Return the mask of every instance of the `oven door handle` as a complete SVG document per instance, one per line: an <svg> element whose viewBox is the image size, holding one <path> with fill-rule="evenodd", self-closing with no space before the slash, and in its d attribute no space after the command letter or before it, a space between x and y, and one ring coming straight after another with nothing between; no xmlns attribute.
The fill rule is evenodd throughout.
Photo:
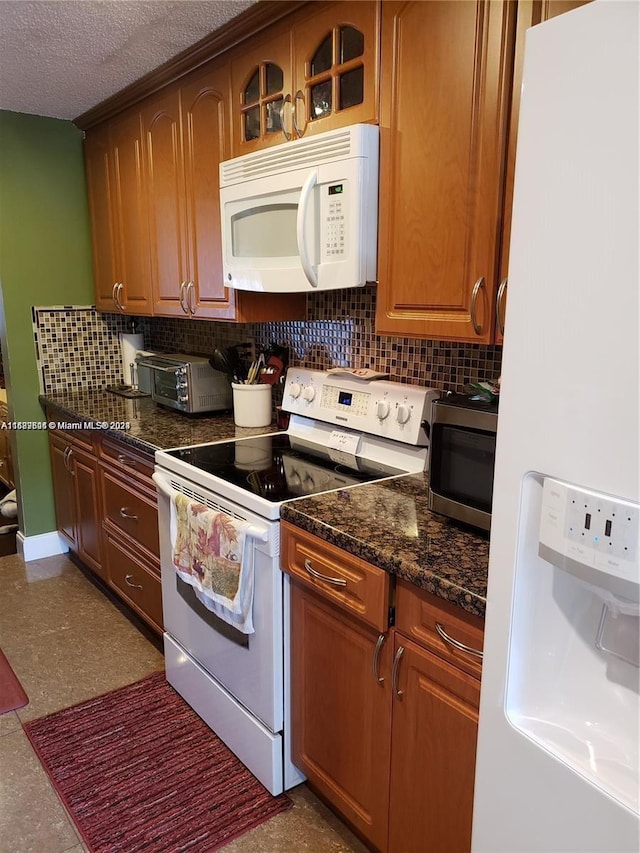
<svg viewBox="0 0 640 853"><path fill-rule="evenodd" d="M170 500L172 500L174 495L178 493L167 483L163 476L155 470L152 475L152 479L157 487L158 491ZM269 532L267 528L259 527L250 524L245 531L246 535L252 538L263 542L267 542L269 537ZM225 510L220 510L223 514Z"/></svg>

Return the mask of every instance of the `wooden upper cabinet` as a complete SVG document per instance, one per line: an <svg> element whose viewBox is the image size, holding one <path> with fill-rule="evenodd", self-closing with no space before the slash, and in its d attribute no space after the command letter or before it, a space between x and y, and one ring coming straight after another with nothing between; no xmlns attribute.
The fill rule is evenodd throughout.
<svg viewBox="0 0 640 853"><path fill-rule="evenodd" d="M232 62L233 157L306 135L360 122L378 122L378 79L380 4L378 0L346 1L313 3L271 28L262 40L238 47Z"/></svg>
<svg viewBox="0 0 640 853"><path fill-rule="evenodd" d="M143 183L142 136L139 112L131 111L117 117L106 126L88 132L85 141L85 158L90 212L93 232L93 251L96 304L99 309L142 315L151 314L149 241L146 202Z"/></svg>
<svg viewBox="0 0 640 853"><path fill-rule="evenodd" d="M111 174L112 174L109 131L108 126L87 132L84 144L84 149L89 208L92 230L93 263L96 305L99 310L110 311L117 310L114 294L117 278L115 252L115 237L113 229L112 212L113 203Z"/></svg>
<svg viewBox="0 0 640 853"><path fill-rule="evenodd" d="M231 80L233 127L233 157L238 156L276 144L284 142L292 133L292 83L291 36L289 28L285 23L270 29L268 37L256 41L252 39L250 45L240 45L232 55L231 64Z"/></svg>
<svg viewBox="0 0 640 853"><path fill-rule="evenodd" d="M356 123L378 121L378 76L380 37L380 4L374 0L333 3L307 17L292 29L294 84L294 114L298 128L303 135L324 131Z"/></svg>
<svg viewBox="0 0 640 853"><path fill-rule="evenodd" d="M472 2L384 2L382 8L381 95L381 144L378 287L376 326L377 333L488 343L493 339L505 155L516 19L516 4L479 0Z"/></svg>
<svg viewBox="0 0 640 853"><path fill-rule="evenodd" d="M511 108L510 112L502 227L499 281L499 288L496 298L496 328L495 341L502 344L506 313L506 302L508 282L508 268L516 152L523 65L524 61L525 35L528 28L586 4L590 0L519 0L517 7L517 22Z"/></svg>
<svg viewBox="0 0 640 853"><path fill-rule="evenodd" d="M146 101L141 112L144 131L146 180L151 243L153 314L172 315L206 318L235 319L234 296L223 286L222 277L218 165L229 153L228 102L228 76L226 67L190 74L178 85L171 86Z"/></svg>

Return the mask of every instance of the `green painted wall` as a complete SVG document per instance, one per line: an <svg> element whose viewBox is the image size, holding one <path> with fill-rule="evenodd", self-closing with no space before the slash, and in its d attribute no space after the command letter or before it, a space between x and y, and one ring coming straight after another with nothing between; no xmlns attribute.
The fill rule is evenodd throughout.
<svg viewBox="0 0 640 853"><path fill-rule="evenodd" d="M82 133L70 122L0 110L0 334L11 421L40 422L45 419L38 399L39 387L32 327L31 307L35 305L90 304L94 303L90 234L82 149ZM46 431L30 432L12 432L20 516L20 530L26 537L52 531L56 528Z"/></svg>

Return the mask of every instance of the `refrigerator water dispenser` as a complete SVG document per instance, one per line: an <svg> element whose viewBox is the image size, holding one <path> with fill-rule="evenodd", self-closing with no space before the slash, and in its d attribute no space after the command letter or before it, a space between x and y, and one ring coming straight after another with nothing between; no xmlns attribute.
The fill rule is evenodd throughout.
<svg viewBox="0 0 640 853"><path fill-rule="evenodd" d="M639 692L640 605L639 530L640 508L638 504L531 472L524 477L519 525L511 638L506 687L506 714L512 726L542 749L635 813L640 813L639 790Z"/></svg>

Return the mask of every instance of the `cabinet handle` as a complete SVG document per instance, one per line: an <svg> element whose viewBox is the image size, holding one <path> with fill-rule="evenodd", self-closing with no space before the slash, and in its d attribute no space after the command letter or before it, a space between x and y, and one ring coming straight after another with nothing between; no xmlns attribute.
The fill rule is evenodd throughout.
<svg viewBox="0 0 640 853"><path fill-rule="evenodd" d="M187 282L183 281L180 285L179 300L180 305L184 313L187 314L189 313L189 309L185 304L185 290L187 286Z"/></svg>
<svg viewBox="0 0 640 853"><path fill-rule="evenodd" d="M505 313L504 309L505 305L505 296L509 278L505 277L500 284L498 289L496 301L496 316L498 328L501 335L504 335L505 327Z"/></svg>
<svg viewBox="0 0 640 853"><path fill-rule="evenodd" d="M482 326L477 323L476 310L478 294L485 284L484 276L481 276L475 283L472 292L470 312L472 325L475 334L480 335L483 331Z"/></svg>
<svg viewBox="0 0 640 853"><path fill-rule="evenodd" d="M116 296L116 291L118 287L118 282L115 282L112 289L112 298L116 308L118 309L119 308Z"/></svg>
<svg viewBox="0 0 640 853"><path fill-rule="evenodd" d="M399 647L394 658L392 672L392 688L393 692L400 701L404 695L404 691L398 689L398 679L400 662L405 650L401 645Z"/></svg>
<svg viewBox="0 0 640 853"><path fill-rule="evenodd" d="M386 634L380 633L375 646L372 663L373 673L376 680L381 686L384 682L384 677L381 677L379 673L379 659L382 647L386 639Z"/></svg>
<svg viewBox="0 0 640 853"><path fill-rule="evenodd" d="M124 580L125 578L125 583L131 588L139 589L142 590L143 586L139 584L133 583L132 584L130 579L134 578L132 574L126 574Z"/></svg>
<svg viewBox="0 0 640 853"><path fill-rule="evenodd" d="M311 576L315 578L337 586L345 587L347 583L345 579L330 577L317 572L311 565L309 560L305 558L304 567Z"/></svg>
<svg viewBox="0 0 640 853"><path fill-rule="evenodd" d="M187 283L186 297L187 307L189 312L191 316L195 315L197 306L196 307L195 290L195 285L193 281Z"/></svg>
<svg viewBox="0 0 640 853"><path fill-rule="evenodd" d="M75 472L71 465L71 458L73 454L73 449L69 445L64 452L63 462L67 471L71 476L75 476Z"/></svg>
<svg viewBox="0 0 640 853"><path fill-rule="evenodd" d="M291 94L287 94L280 104L279 109L279 113L281 128L282 132L285 137L286 141L290 141L293 135L287 131L285 126L284 113L284 109L286 104L292 104ZM292 123L295 124L295 121L292 117ZM293 111L292 114L293 117Z"/></svg>
<svg viewBox="0 0 640 853"><path fill-rule="evenodd" d="M302 100L303 105L306 109L306 105L304 95L302 91L298 90L295 95L295 99L293 104L292 115L292 121L293 127L298 137L302 137L306 131L307 124L306 115L305 116L305 123L304 127L301 131L296 121L297 108L297 104L298 100Z"/></svg>
<svg viewBox="0 0 640 853"><path fill-rule="evenodd" d="M483 652L472 648L456 640L448 635L440 624L436 623L435 627L437 632L444 642L456 649L479 658L479 659L483 659Z"/></svg>
<svg viewBox="0 0 640 853"><path fill-rule="evenodd" d="M138 516L133 514L128 513L125 507L121 507L119 511L120 516L125 519L135 520L137 521L138 520Z"/></svg>
<svg viewBox="0 0 640 853"><path fill-rule="evenodd" d="M122 291L124 286L122 282L118 282L115 286L114 291L114 300L118 309L123 312L125 309L121 299Z"/></svg>
<svg viewBox="0 0 640 853"><path fill-rule="evenodd" d="M137 464L135 460L131 460L122 454L118 454L117 459L118 462L127 467L136 468Z"/></svg>

